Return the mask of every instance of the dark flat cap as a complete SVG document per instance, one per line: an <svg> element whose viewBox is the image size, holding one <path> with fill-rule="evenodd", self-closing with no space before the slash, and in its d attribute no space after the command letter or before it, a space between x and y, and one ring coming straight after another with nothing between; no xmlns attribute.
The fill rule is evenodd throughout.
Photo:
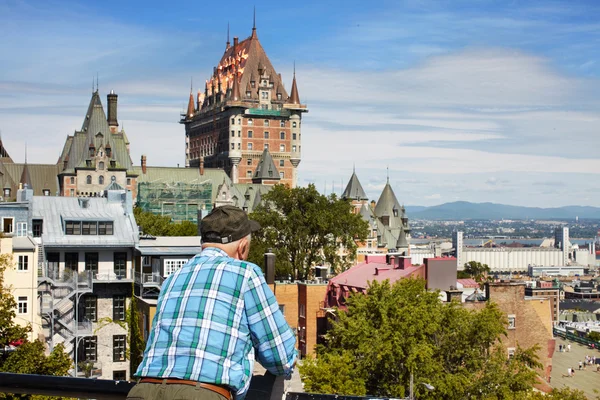
<svg viewBox="0 0 600 400"><path fill-rule="evenodd" d="M237 207L230 205L223 206L214 208L209 214L200 221L200 228L201 238L203 243L216 243L227 244L239 240L261 228L259 223L249 219L245 211Z"/></svg>

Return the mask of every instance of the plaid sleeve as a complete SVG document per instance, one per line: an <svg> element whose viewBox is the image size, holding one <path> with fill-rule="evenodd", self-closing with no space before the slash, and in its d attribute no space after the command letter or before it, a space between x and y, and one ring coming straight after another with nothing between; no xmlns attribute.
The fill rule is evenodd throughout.
<svg viewBox="0 0 600 400"><path fill-rule="evenodd" d="M273 293L266 283L262 271L257 267L253 267L248 280L248 289L244 295L245 307L249 327L258 361L270 372L276 375L287 375L291 373L297 354L295 347L296 339L293 332L285 320Z"/></svg>

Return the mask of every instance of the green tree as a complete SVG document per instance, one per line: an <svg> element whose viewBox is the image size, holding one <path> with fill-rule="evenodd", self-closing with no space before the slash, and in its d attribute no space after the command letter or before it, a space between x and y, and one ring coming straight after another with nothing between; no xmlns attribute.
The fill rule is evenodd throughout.
<svg viewBox="0 0 600 400"><path fill-rule="evenodd" d="M517 347L514 357L509 359L500 341L506 332L506 318L496 305L489 303L480 311L468 310L456 303L440 303L438 292L427 292L423 279L406 279L390 285L388 281L371 283L366 295L351 295L347 301L347 312L341 312L326 337L327 343L317 348L318 358L305 360L300 369L306 390L310 392L328 392L334 394L406 397L411 376L415 376L415 398L432 399L513 399L515 395L528 393L536 379L535 369L540 367L535 348L524 349ZM430 393L422 383L429 383L436 388Z"/></svg>
<svg viewBox="0 0 600 400"><path fill-rule="evenodd" d="M5 287L4 282L4 272L9 268L14 268L12 258L12 254L1 254L0 257L0 348L4 348L11 343L25 339L31 331L31 326L22 326L15 323L17 303L9 288Z"/></svg>
<svg viewBox="0 0 600 400"><path fill-rule="evenodd" d="M458 271L458 278L472 278L479 283L483 283L489 279L489 274L491 270L487 264L483 264L479 262L475 261L470 261L466 263L465 262L463 271Z"/></svg>
<svg viewBox="0 0 600 400"><path fill-rule="evenodd" d="M197 225L189 221L183 221L179 223L173 222L171 218L167 216L163 216L144 211L138 207L134 207L134 215L137 223L144 233L156 236L197 236Z"/></svg>
<svg viewBox="0 0 600 400"><path fill-rule="evenodd" d="M129 327L129 348L130 370L130 375L133 376L142 360L145 345L142 334L140 330L139 319L139 312L137 306L137 301L134 289L132 286L132 294L130 302L130 307L128 311L127 320Z"/></svg>
<svg viewBox="0 0 600 400"><path fill-rule="evenodd" d="M587 335L587 336L589 340L595 341L596 342L600 342L600 332L592 331Z"/></svg>
<svg viewBox="0 0 600 400"><path fill-rule="evenodd" d="M294 279L306 279L311 275L311 266L330 264L337 272L348 268L356 258L356 240L365 240L368 233L368 226L361 216L351 212L353 208L348 201L339 199L333 194L329 196L321 195L312 184L307 187L290 188L284 185L275 185L263 198L263 203L249 216L261 224L263 229L253 235L250 258L253 262L262 264L263 254L270 248L276 255L276 275L281 276L290 276ZM344 248L345 252L339 252L340 248Z"/></svg>

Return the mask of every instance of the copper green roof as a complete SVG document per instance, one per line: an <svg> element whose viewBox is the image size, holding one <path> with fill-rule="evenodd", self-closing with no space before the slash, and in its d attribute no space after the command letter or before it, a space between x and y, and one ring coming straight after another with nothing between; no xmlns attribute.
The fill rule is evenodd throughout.
<svg viewBox="0 0 600 400"><path fill-rule="evenodd" d="M117 168L121 168L130 171L132 167L132 164L129 152L127 148L127 139L123 131L116 133L111 133L98 91L95 91L92 96L80 131L76 131L72 136L68 136L64 147L58 162L63 173L74 173L76 168L86 167L86 160L90 159L89 154L90 148L97 150L104 148L105 150L109 148L111 153L110 159L115 162Z"/></svg>

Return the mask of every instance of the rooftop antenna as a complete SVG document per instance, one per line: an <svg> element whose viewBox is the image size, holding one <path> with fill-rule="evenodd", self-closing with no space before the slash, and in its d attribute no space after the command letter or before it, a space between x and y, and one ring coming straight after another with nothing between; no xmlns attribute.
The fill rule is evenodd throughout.
<svg viewBox="0 0 600 400"><path fill-rule="evenodd" d="M25 142L25 164L27 164L27 142Z"/></svg>
<svg viewBox="0 0 600 400"><path fill-rule="evenodd" d="M355 163L353 163L353 175L355 172Z"/></svg>
<svg viewBox="0 0 600 400"><path fill-rule="evenodd" d="M190 80L190 94L194 93L193 92L193 77L191 77Z"/></svg>
<svg viewBox="0 0 600 400"><path fill-rule="evenodd" d="M254 6L253 17L253 31L257 30L256 29L256 6Z"/></svg>
<svg viewBox="0 0 600 400"><path fill-rule="evenodd" d="M96 84L96 91L100 90L99 89L98 78L98 73L97 71Z"/></svg>
<svg viewBox="0 0 600 400"><path fill-rule="evenodd" d="M387 172L387 182L389 185L389 164L386 168Z"/></svg>

